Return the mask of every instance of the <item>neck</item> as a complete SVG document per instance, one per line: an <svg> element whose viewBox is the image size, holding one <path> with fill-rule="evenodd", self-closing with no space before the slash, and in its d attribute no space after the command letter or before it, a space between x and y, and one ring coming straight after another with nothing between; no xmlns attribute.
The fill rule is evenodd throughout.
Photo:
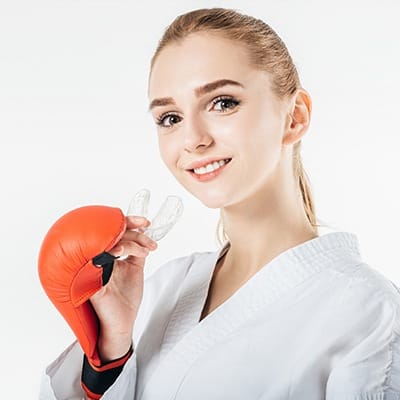
<svg viewBox="0 0 400 400"><path fill-rule="evenodd" d="M225 231L229 239L230 247L225 256L221 261L220 272L235 276L239 279L245 279L250 277L280 253L288 249L312 239L319 235L311 225L304 210L300 189L293 184L286 187L275 185L275 190L266 189L241 203L236 203L221 210ZM284 180L278 180L282 182L289 182Z"/></svg>

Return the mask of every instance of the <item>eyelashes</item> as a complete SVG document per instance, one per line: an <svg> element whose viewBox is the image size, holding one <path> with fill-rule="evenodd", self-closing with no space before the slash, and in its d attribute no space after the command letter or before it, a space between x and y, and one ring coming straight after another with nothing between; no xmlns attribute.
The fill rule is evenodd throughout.
<svg viewBox="0 0 400 400"><path fill-rule="evenodd" d="M156 118L156 124L163 127L170 127L173 125L165 125L164 122L166 120L169 118L175 118L180 120L172 124L174 124L180 122L181 118L177 115L173 113L164 113L166 114L162 114L161 116Z"/></svg>
<svg viewBox="0 0 400 400"><path fill-rule="evenodd" d="M212 108L217 107L215 106L220 105L218 112L223 113L231 110L239 106L241 102L237 99L231 96L220 96L212 100ZM170 128L174 125L180 122L182 119L178 114L171 112L167 112L162 114L156 118L156 124L164 128ZM164 123L169 122L167 125ZM221 105L225 104L225 106Z"/></svg>

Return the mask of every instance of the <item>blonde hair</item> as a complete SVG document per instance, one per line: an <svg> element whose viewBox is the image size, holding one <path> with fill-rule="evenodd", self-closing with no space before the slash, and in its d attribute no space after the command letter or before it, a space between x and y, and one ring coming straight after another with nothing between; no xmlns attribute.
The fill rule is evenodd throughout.
<svg viewBox="0 0 400 400"><path fill-rule="evenodd" d="M157 57L164 47L169 44L181 41L190 34L200 32L216 33L227 39L239 42L247 48L251 62L254 66L271 74L271 83L273 91L278 98L283 100L291 96L301 85L296 68L285 44L273 29L262 20L241 13L233 9L217 8L206 8L194 10L178 16L166 29L151 60L151 71ZM319 226L315 213L315 207L312 195L310 182L303 166L300 152L301 148L301 140L293 145L293 170L295 178L298 182L302 196L304 209L311 226L317 235ZM216 239L220 244L229 239L224 231L222 214L217 224Z"/></svg>

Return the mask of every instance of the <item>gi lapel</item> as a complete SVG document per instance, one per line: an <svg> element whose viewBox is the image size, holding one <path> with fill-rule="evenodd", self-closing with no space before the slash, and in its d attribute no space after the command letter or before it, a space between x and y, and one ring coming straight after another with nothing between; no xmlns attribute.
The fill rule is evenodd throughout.
<svg viewBox="0 0 400 400"><path fill-rule="evenodd" d="M137 398L144 400L170 400L174 398L184 377L191 366L199 356L247 321L259 310L277 300L287 291L303 282L310 277L332 264L343 262L344 267L361 261L356 235L348 232L331 232L296 246L281 253L264 266L228 299L199 323L200 314L206 299L208 288L218 256L222 256L226 246L221 252L211 253L207 258L208 266L202 263L193 267L186 277L181 294L168 326L163 346L164 356L144 388L143 395ZM303 258L305 248L307 257Z"/></svg>

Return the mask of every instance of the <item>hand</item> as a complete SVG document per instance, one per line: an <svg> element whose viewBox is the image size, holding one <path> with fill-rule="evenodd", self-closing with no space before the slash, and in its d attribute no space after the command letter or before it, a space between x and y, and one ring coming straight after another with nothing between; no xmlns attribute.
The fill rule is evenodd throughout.
<svg viewBox="0 0 400 400"><path fill-rule="evenodd" d="M100 330L98 344L98 351L103 362L121 357L128 351L131 344L134 324L143 295L144 271L145 260L149 252L157 248L157 243L144 234L134 229L147 228L151 222L144 217L126 216L127 228L121 239L108 253L118 257L128 256L124 259L115 260L113 270L108 283L92 296L90 300L99 319L100 325Z"/></svg>

